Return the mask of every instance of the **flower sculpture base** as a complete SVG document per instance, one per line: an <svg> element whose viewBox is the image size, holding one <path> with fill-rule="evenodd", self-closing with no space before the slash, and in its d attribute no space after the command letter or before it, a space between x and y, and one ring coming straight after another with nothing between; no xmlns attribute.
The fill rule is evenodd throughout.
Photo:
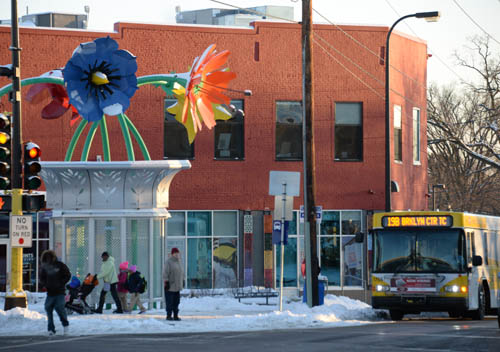
<svg viewBox="0 0 500 352"><path fill-rule="evenodd" d="M168 207L169 186L173 178L179 171L190 168L191 164L186 160L166 160L164 161L131 161L109 162L42 162L42 169L41 174L47 190L47 207L52 208L54 212L58 210L84 212L103 212L130 210L155 209L164 209Z"/></svg>

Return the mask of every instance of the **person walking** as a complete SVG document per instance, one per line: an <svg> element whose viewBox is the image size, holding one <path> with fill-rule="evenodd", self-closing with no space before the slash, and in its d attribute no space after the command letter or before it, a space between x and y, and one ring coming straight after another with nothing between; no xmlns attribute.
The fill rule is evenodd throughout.
<svg viewBox="0 0 500 352"><path fill-rule="evenodd" d="M141 287L143 280L140 273L137 269L136 265L130 265L129 270L130 274L128 280L128 288L131 296L130 299L130 304L128 310L131 312L136 304L140 310L139 314L146 312L146 308L142 304L140 298L141 291Z"/></svg>
<svg viewBox="0 0 500 352"><path fill-rule="evenodd" d="M171 256L166 260L163 272L164 287L166 303L167 320L174 320L178 321L182 320L178 316L180 300L180 291L182 290L184 281L184 274L180 258L180 253L178 249L174 247L171 251ZM173 318L171 317L173 312Z"/></svg>
<svg viewBox="0 0 500 352"><path fill-rule="evenodd" d="M47 291L47 296L45 302L45 309L47 314L48 326L48 332L49 336L53 336L56 332L53 317L53 310L55 309L63 326L64 335L68 334L69 324L65 307L65 285L71 278L71 274L68 268L65 264L58 260L55 252L51 250L47 250L42 253L41 262L40 283Z"/></svg>
<svg viewBox="0 0 500 352"><path fill-rule="evenodd" d="M125 311L123 312L128 312L127 308L128 306L127 302L128 284L129 267L129 262L125 261L126 262L122 262L119 266L120 271L118 275L117 293L123 310Z"/></svg>
<svg viewBox="0 0 500 352"><path fill-rule="evenodd" d="M114 258L108 254L110 253L104 251L101 256L103 263L102 263L100 272L97 276L98 279L102 279L104 283L103 287L100 294L99 305L95 312L102 314L102 312L107 292L110 291L117 308L113 313L123 313L121 303L117 293L117 287L118 279L114 262Z"/></svg>

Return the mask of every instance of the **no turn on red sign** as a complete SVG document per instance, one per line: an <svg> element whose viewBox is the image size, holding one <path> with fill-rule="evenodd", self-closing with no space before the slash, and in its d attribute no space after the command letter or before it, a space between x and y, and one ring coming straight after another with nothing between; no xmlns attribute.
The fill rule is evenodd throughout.
<svg viewBox="0 0 500 352"><path fill-rule="evenodd" d="M28 248L32 247L32 216L28 215L27 216L11 215L10 220L10 229L11 247L21 247Z"/></svg>

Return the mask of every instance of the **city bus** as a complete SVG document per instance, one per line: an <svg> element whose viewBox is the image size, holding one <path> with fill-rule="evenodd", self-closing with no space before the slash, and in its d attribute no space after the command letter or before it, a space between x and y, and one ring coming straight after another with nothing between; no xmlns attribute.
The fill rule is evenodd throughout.
<svg viewBox="0 0 500 352"><path fill-rule="evenodd" d="M498 300L500 293L499 271L500 267L500 217L489 216L457 212L408 211L399 212L376 213L373 217L372 237L373 249L372 274L372 308L388 309L392 320L401 320L405 314L417 314L421 312L434 311L448 312L450 318L469 317L480 321L486 313L496 313L499 307Z"/></svg>

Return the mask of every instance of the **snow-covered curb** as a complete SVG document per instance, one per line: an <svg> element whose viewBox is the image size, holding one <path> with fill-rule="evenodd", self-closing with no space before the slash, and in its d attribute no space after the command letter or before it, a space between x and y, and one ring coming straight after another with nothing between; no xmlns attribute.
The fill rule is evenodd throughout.
<svg viewBox="0 0 500 352"><path fill-rule="evenodd" d="M231 331L237 331L328 327L357 325L373 323L380 320L378 312L365 303L345 297L330 295L325 296L325 305L311 308L300 302L289 302L284 304L283 312L279 312L278 305L264 305L240 303L229 295L210 297L186 298L181 299L180 311L181 322L169 322L165 320L165 310L153 310L141 315L136 313L128 314L79 315L75 314L69 316L70 326L70 335L150 333ZM30 302L28 308L15 308L8 311L0 310L0 336L45 335L47 328L47 320L43 305L43 294L37 294L27 298ZM59 334L63 330L56 313L54 311L54 320ZM3 307L3 298L0 298L0 303Z"/></svg>

